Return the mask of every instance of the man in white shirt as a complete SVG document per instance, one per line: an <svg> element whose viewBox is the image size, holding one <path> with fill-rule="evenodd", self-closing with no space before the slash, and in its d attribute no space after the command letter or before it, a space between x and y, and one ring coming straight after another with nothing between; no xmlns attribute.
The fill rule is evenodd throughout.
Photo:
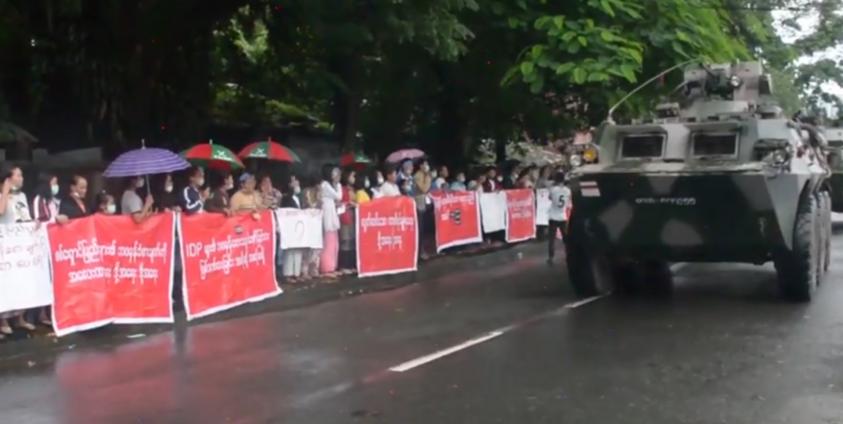
<svg viewBox="0 0 843 424"><path fill-rule="evenodd" d="M566 210L569 205L571 198L571 192L565 183L565 177L563 173L558 173L554 178L554 184L549 191L549 195L551 203L548 214L549 220L548 243L548 264L552 264L554 259L556 238L557 231L561 231L564 237L566 226Z"/></svg>

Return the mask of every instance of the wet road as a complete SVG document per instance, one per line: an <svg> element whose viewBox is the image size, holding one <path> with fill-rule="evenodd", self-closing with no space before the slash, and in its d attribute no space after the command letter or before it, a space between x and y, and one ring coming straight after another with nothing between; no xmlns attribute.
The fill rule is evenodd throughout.
<svg viewBox="0 0 843 424"><path fill-rule="evenodd" d="M792 305L778 300L772 266L716 265L677 266L675 296L666 299L614 296L580 303L566 286L562 267L548 268L538 256L397 289L293 310L201 325L126 342L107 349L78 346L72 350L35 356L26 367L0 357L0 423L342 423L346 422L439 423L843 423L843 265L837 262L814 304ZM843 233L834 239L834 259L843 258Z"/></svg>

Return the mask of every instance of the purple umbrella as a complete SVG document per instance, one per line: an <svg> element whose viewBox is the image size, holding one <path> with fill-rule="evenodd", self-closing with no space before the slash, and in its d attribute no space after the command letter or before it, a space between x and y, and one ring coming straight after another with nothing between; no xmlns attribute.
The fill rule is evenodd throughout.
<svg viewBox="0 0 843 424"><path fill-rule="evenodd" d="M394 152L387 157L386 161L392 163L401 162L405 160L413 160L421 158L426 155L422 150L416 149L403 149Z"/></svg>
<svg viewBox="0 0 843 424"><path fill-rule="evenodd" d="M110 164L104 173L104 177L130 177L168 173L188 169L191 165L177 154L165 149L157 148L148 148L142 147L142 148L126 152L122 154Z"/></svg>

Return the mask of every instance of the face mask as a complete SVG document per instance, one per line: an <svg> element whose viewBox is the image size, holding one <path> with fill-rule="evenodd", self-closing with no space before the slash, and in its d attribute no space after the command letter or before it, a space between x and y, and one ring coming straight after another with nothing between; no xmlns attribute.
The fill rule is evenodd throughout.
<svg viewBox="0 0 843 424"><path fill-rule="evenodd" d="M116 212L116 205L114 204L108 204L106 208L106 211L110 214L115 214Z"/></svg>
<svg viewBox="0 0 843 424"><path fill-rule="evenodd" d="M58 194L60 189L59 185L51 185L51 192L53 196L59 195Z"/></svg>
<svg viewBox="0 0 843 424"><path fill-rule="evenodd" d="M370 187L370 183L368 179L364 180L364 186L365 188L369 188Z"/></svg>
<svg viewBox="0 0 843 424"><path fill-rule="evenodd" d="M503 177L501 176L499 176L496 178L497 182L501 182L503 181Z"/></svg>
<svg viewBox="0 0 843 424"><path fill-rule="evenodd" d="M423 172L428 172L430 169L429 165L425 164L424 166L423 164L421 168Z"/></svg>
<svg viewBox="0 0 843 424"><path fill-rule="evenodd" d="M145 183L144 179L138 179L136 183L136 188L138 188L139 189L144 187Z"/></svg>
<svg viewBox="0 0 843 424"><path fill-rule="evenodd" d="M226 190L230 190L234 189L234 183L232 182L230 183L226 183L225 188Z"/></svg>
<svg viewBox="0 0 843 424"><path fill-rule="evenodd" d="M382 185L384 182L384 178L382 177L378 177L377 180L378 185Z"/></svg>
<svg viewBox="0 0 843 424"><path fill-rule="evenodd" d="M173 190L173 185L171 184L166 184L164 187L164 191L168 193L171 193Z"/></svg>
<svg viewBox="0 0 843 424"><path fill-rule="evenodd" d="M432 171L430 174L432 178L436 179L438 175L437 171Z"/></svg>
<svg viewBox="0 0 843 424"><path fill-rule="evenodd" d="M204 186L205 182L204 178L201 178L196 181L197 186L200 187Z"/></svg>
<svg viewBox="0 0 843 424"><path fill-rule="evenodd" d="M293 188L293 192L296 194L299 194L301 192L301 188L298 186L297 186Z"/></svg>
<svg viewBox="0 0 843 424"><path fill-rule="evenodd" d="M457 181L461 183L464 183L466 178L461 176L457 178Z"/></svg>

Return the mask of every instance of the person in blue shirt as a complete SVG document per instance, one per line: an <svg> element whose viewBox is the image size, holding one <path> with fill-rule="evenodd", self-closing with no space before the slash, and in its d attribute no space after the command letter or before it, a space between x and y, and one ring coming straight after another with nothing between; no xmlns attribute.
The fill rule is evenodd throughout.
<svg viewBox="0 0 843 424"><path fill-rule="evenodd" d="M189 183L184 189L182 193L182 211L188 215L193 215L203 210L205 197L203 193L204 179L204 172L201 168L197 167L191 169L188 175L189 179Z"/></svg>

